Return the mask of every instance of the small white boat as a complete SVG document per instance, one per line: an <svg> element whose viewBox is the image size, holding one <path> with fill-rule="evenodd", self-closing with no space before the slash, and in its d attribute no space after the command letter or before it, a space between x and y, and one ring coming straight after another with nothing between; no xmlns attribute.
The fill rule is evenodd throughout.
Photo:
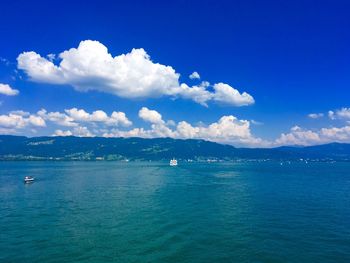
<svg viewBox="0 0 350 263"><path fill-rule="evenodd" d="M170 160L170 166L177 166L178 164L177 160L174 158Z"/></svg>
<svg viewBox="0 0 350 263"><path fill-rule="evenodd" d="M30 183L34 181L34 178L30 176L25 176L24 181L26 183Z"/></svg>

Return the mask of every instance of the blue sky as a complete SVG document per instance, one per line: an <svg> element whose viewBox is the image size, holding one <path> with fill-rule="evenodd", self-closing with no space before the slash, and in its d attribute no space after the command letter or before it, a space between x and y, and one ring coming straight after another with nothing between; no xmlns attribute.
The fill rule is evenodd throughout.
<svg viewBox="0 0 350 263"><path fill-rule="evenodd" d="M349 1L102 1L76 1L66 4L61 1L2 1L0 21L0 102L0 132L4 134L17 134L31 136L47 135L110 136L125 136L191 138L201 138L241 146L272 146L296 144L312 145L333 141L350 142L350 90L350 34ZM198 71L200 78L191 79L188 75ZM69 53L63 58L58 55L73 48ZM68 122L62 122L65 117Z"/></svg>

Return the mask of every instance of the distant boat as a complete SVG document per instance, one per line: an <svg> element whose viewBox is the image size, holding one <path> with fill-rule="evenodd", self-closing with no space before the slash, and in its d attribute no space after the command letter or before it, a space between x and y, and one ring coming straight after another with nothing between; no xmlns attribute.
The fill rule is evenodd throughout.
<svg viewBox="0 0 350 263"><path fill-rule="evenodd" d="M174 158L170 160L170 166L177 166L178 164L177 160Z"/></svg>
<svg viewBox="0 0 350 263"><path fill-rule="evenodd" d="M26 183L30 183L34 181L34 178L30 176L25 176L24 181Z"/></svg>

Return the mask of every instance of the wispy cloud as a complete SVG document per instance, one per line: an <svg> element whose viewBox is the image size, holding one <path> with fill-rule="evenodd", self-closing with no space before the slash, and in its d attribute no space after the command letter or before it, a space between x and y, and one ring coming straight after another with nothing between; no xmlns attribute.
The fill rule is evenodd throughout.
<svg viewBox="0 0 350 263"><path fill-rule="evenodd" d="M308 117L312 119L318 119L323 117L325 115L322 113L310 113L312 114L308 114Z"/></svg>

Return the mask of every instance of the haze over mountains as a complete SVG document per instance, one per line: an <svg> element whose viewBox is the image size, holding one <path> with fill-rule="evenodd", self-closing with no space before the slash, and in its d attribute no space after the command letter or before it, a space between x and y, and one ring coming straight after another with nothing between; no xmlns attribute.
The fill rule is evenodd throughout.
<svg viewBox="0 0 350 263"><path fill-rule="evenodd" d="M136 138L114 138L92 137L35 137L31 138L20 136L0 135L0 159L5 160L110 160L162 160L171 158L200 160L213 159L229 160L236 159L273 159L277 160L288 159L298 159L302 158L319 159L350 160L350 144L333 143L324 145L304 147L298 146L298 147L258 148L236 148L232 146L215 143L202 140L184 140L165 138L150 139Z"/></svg>

